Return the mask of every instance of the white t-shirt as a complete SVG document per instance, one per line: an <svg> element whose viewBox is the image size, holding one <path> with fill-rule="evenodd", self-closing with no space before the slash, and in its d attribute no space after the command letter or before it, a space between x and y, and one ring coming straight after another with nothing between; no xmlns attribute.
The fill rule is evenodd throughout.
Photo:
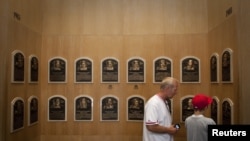
<svg viewBox="0 0 250 141"><path fill-rule="evenodd" d="M148 100L145 106L144 113L143 135L143 141L173 141L173 136L167 133L156 133L149 131L146 127L146 125L153 125L158 124L162 126L168 127L168 126L172 125L172 118L170 113L167 108L166 103L163 101L164 100L157 95L154 95Z"/></svg>
<svg viewBox="0 0 250 141"><path fill-rule="evenodd" d="M202 115L192 115L185 119L185 124L187 131L187 141L207 141L208 139L208 125L214 125L216 124L213 119L206 117Z"/></svg>

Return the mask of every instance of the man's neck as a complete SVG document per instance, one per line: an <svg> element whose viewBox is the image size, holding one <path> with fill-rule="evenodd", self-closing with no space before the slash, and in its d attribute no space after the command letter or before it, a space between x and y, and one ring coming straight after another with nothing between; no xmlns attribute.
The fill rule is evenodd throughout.
<svg viewBox="0 0 250 141"><path fill-rule="evenodd" d="M158 95L156 96L158 96L165 101L166 99L167 101L167 97L166 97L160 92L156 94Z"/></svg>
<svg viewBox="0 0 250 141"><path fill-rule="evenodd" d="M205 110L195 110L194 113L194 115L203 115L204 111Z"/></svg>

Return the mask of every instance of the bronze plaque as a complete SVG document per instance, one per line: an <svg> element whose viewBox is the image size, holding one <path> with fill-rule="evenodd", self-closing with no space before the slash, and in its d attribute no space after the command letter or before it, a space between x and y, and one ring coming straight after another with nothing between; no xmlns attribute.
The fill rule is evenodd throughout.
<svg viewBox="0 0 250 141"><path fill-rule="evenodd" d="M76 99L75 104L75 120L92 120L92 100L90 98L86 97L80 97Z"/></svg>
<svg viewBox="0 0 250 141"><path fill-rule="evenodd" d="M218 104L216 100L214 98L213 101L211 104L211 117L217 124L218 122Z"/></svg>
<svg viewBox="0 0 250 141"><path fill-rule="evenodd" d="M13 65L14 69L14 75L13 73L14 77L13 76L14 80L14 81L19 82L17 81L22 81L23 83L24 79L24 63L25 63L23 54L21 53L16 53L14 56L14 67Z"/></svg>
<svg viewBox="0 0 250 141"><path fill-rule="evenodd" d="M192 115L194 112L192 102L192 97L189 97L182 100L182 106L181 104L182 108L182 121L184 122L187 117Z"/></svg>
<svg viewBox="0 0 250 141"><path fill-rule="evenodd" d="M231 64L231 56L230 52L226 51L225 51L222 56L222 81L226 82L230 82L231 80L231 66L230 68Z"/></svg>
<svg viewBox="0 0 250 141"><path fill-rule="evenodd" d="M144 62L142 60L138 59L132 59L134 60L130 60L128 63L128 82L144 82Z"/></svg>
<svg viewBox="0 0 250 141"><path fill-rule="evenodd" d="M155 63L154 66L155 66L154 69L155 70L154 77L155 81L154 79L155 82L160 82L164 79L162 78L169 77L170 77L172 73L171 70L171 61L167 59L163 58L157 60L153 63Z"/></svg>
<svg viewBox="0 0 250 141"><path fill-rule="evenodd" d="M102 98L102 103L101 103L102 105L101 120L107 120L105 121L114 120L118 120L118 100L116 98L112 97L107 97L103 99Z"/></svg>
<svg viewBox="0 0 250 141"><path fill-rule="evenodd" d="M66 109L65 100L63 98L59 97L53 97L55 98L51 98L49 102L49 120L66 120L66 116L65 114L66 110L65 107Z"/></svg>
<svg viewBox="0 0 250 141"><path fill-rule="evenodd" d="M218 75L217 70L217 57L216 56L212 56L210 60L210 81L213 82L217 82L218 80L218 79L217 76L218 78L217 73Z"/></svg>
<svg viewBox="0 0 250 141"><path fill-rule="evenodd" d="M128 100L128 111L127 116L128 114L128 120L142 121L144 116L144 100L142 98L138 97L133 97L129 99Z"/></svg>
<svg viewBox="0 0 250 141"><path fill-rule="evenodd" d="M231 110L231 106L229 102L228 101L224 101L222 104L222 124L226 124L230 125L232 121L231 113L232 111Z"/></svg>
<svg viewBox="0 0 250 141"><path fill-rule="evenodd" d="M66 62L62 59L54 59L50 61L50 68L49 72L50 70L49 81L52 82L65 82L66 80Z"/></svg>
<svg viewBox="0 0 250 141"><path fill-rule="evenodd" d="M30 109L29 114L30 117L29 118L29 124L32 124L38 122L38 99L36 98L32 98L29 104L30 108L29 111Z"/></svg>
<svg viewBox="0 0 250 141"><path fill-rule="evenodd" d="M38 65L39 63L37 58L36 57L32 57L30 61L30 82L37 82L38 80L38 71L39 67L38 69L39 66Z"/></svg>
<svg viewBox="0 0 250 141"><path fill-rule="evenodd" d="M76 79L75 77L76 82L92 82L92 62L90 60L86 59L82 59L77 61L75 66L76 66L75 70L76 70L75 74L77 75L75 75Z"/></svg>
<svg viewBox="0 0 250 141"><path fill-rule="evenodd" d="M184 59L182 62L182 82L199 82L199 61L197 59L193 58L186 58L188 59Z"/></svg>
<svg viewBox="0 0 250 141"><path fill-rule="evenodd" d="M103 61L102 64L102 82L118 82L118 75L119 75L118 73L119 65L117 61L113 59L107 59Z"/></svg>
<svg viewBox="0 0 250 141"><path fill-rule="evenodd" d="M13 130L14 131L16 130L24 127L24 102L22 100L19 100L15 101L15 102L13 106Z"/></svg>

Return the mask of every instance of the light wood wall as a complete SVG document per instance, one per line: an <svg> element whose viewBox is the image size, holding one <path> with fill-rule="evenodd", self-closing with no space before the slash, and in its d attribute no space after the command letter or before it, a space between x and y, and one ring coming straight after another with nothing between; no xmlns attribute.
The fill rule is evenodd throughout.
<svg viewBox="0 0 250 141"><path fill-rule="evenodd" d="M67 84L49 84L47 78L42 80L41 94L43 94L42 101L47 101L50 96L61 94L67 98L68 106L68 122L47 122L47 105L43 105L42 116L42 140L50 140L54 139L67 140L74 138L77 140L117 140L122 137L125 140L142 140L142 122L126 122L126 101L127 97L137 94L147 98L158 92L159 88L158 84L153 84L152 76L153 60L158 57L163 56L167 56L173 60L173 76L180 79L180 60L186 56L194 56L201 59L201 84L181 84L178 95L174 99L174 123L180 122L180 98L186 95L191 95L200 92L209 93L209 76L208 67L207 30L207 23L206 1L198 1L194 6L188 3L168 1L119 1L115 0L101 1L93 0L95 1L64 1L57 2L45 1L45 5L43 25L43 46L42 55L43 65L42 76L48 76L47 61L51 58L58 56L67 59L68 64L68 80ZM74 98L81 94L89 94L94 100L94 118L93 122L75 122L73 116ZM142 57L146 62L146 83L138 84L139 89L134 89L134 84L130 84L126 83L126 61L132 57ZM113 57L118 59L120 63L120 84L112 84L112 89L107 88L109 84L101 84L100 66L101 60L107 57ZM74 84L74 60L80 57L86 57L91 58L94 62L94 84ZM100 121L100 97L111 94L117 96L120 102L120 108L119 121L115 122L104 122ZM185 140L185 130L183 127L175 138L178 140Z"/></svg>
<svg viewBox="0 0 250 141"><path fill-rule="evenodd" d="M6 36L8 33L8 20L7 16L8 8L3 8L6 7L7 7L7 1L0 1L0 10L1 8L0 15L0 19L1 17L0 24L0 57L1 55L0 64L1 68L0 73L0 113L5 113L4 112L6 111L6 107L5 109L7 103L6 98L8 96L5 96L7 90L6 75L7 70L3 68L6 66L7 54L7 46L8 42L7 41L8 37ZM0 119L0 140L5 140L5 136L6 132L5 133L6 122L7 116L4 116L1 114Z"/></svg>
<svg viewBox="0 0 250 141"><path fill-rule="evenodd" d="M233 83L229 84L225 83L211 84L209 90L210 95L215 96L219 99L219 103L222 104L223 100L227 98L231 99L233 103L233 108L234 112L233 117L234 119L233 124L238 122L239 101L236 99L239 99L239 89L238 85L239 83L238 56L238 52L237 29L237 22L236 15L238 8L236 1L224 1L218 4L217 2L212 1L208 1L208 25L209 29L208 36L208 46L210 55L216 52L219 56L219 64L222 64L222 55L224 50L228 49L232 49L233 67L232 71L233 73ZM232 14L228 15L227 16L226 11L232 6ZM221 66L220 68L219 79L222 80ZM223 123L222 122L222 117L220 116L219 124ZM222 113L222 107L220 107L219 112ZM214 14L219 13L221 14Z"/></svg>
<svg viewBox="0 0 250 141"><path fill-rule="evenodd" d="M68 121L65 123L56 123L47 122L47 105L43 105L42 116L42 131L44 134L52 132L60 135L71 134L72 130L81 131L73 133L81 137L85 130L86 131L92 130L94 132L86 132L87 136L100 137L104 134L107 136L113 136L121 133L125 139L133 138L141 135L142 131L142 123L131 123L126 121L126 101L127 97L137 94L142 96L147 99L154 94L158 92L159 86L153 83L152 77L153 60L160 56L167 56L173 59L173 63L174 77L180 78L179 74L180 70L180 59L186 56L184 52L188 52L188 55L196 56L201 59L201 64L205 66L209 62L205 59L206 49L202 48L206 46L206 35L200 34L202 35L178 35L164 36L160 35L134 36L136 35L131 36L115 37L117 36L79 37L75 38L62 36L58 37L43 37L43 44L46 48L42 60L48 60L55 56L60 56L67 59L68 64L68 80L67 84L49 84L47 78L42 80L42 85L41 89L42 97L42 101L47 101L50 96L56 95L60 94L68 98ZM81 94L87 94L94 98L94 121L86 124L85 122L73 122L73 116L74 98ZM126 63L129 58L137 56L146 59L146 83L142 84L136 84L140 87L138 89L134 89L134 84L130 84L126 83ZM111 93L120 99L120 118L119 122L111 122L108 124L104 122L100 122L100 113L99 108L100 102L100 98ZM101 60L107 56L116 57L120 63L120 83L116 84L111 84L113 88L109 89L107 84L101 84L100 67ZM94 84L74 84L74 60L80 57L87 57L94 60ZM179 103L180 103L179 99L183 96L197 93L198 92L208 92L208 84L204 82L208 79L209 73L205 67L201 67L202 76L201 74L202 83L198 84L184 84L180 86L179 93L174 100L175 106L175 118L174 122L180 122L179 112L180 110ZM47 62L45 61L41 66L45 66L41 72L43 76L48 76ZM110 132L102 131L112 125L117 128L109 128ZM69 130L68 131L68 126L74 128ZM172 46L167 49L166 45ZM65 125L65 129L60 126ZM46 140L50 138L48 135ZM178 51L180 48L182 52Z"/></svg>
<svg viewBox="0 0 250 141"><path fill-rule="evenodd" d="M248 18L250 10L247 8L250 3L250 1L240 1L238 5L239 9L238 15L237 18L237 29L239 48L238 47L239 53L238 57L239 63L238 62L239 70L239 86L240 84L239 91L239 111L240 115L239 116L239 120L241 124L249 124L250 122L250 113L248 109L250 105L249 101L250 99L249 90L250 92L249 82L250 78L249 69L250 69L249 62L247 61L250 55L250 42L249 38L250 32L249 28L247 28L250 24L250 19Z"/></svg>
<svg viewBox="0 0 250 141"><path fill-rule="evenodd" d="M30 55L35 55L41 59L40 52L42 45L42 38L41 34L42 24L42 18L41 1L31 1L27 0L21 1L14 1L4 0L0 2L1 8L0 14L1 18L1 37L1 46L0 44L2 62L1 63L1 99L1 112L1 116L4 120L0 119L2 124L0 129L2 134L0 140L9 141L13 140L38 141L40 140L40 134L41 122L33 126L29 126L27 121L28 117L27 106L29 96L36 96L40 99L40 84L34 84L28 83L28 61ZM24 101L24 128L19 131L11 133L11 104L12 100L17 97L21 97ZM12 52L17 50L20 51L24 54L25 64L25 83L11 83L12 61ZM14 13L18 14L18 17L14 16ZM40 113L39 116L40 119Z"/></svg>
<svg viewBox="0 0 250 141"><path fill-rule="evenodd" d="M229 98L233 101L234 105L233 107L234 111L238 111L239 106L238 104L239 92L238 88L239 80L238 73L239 75L238 68L238 56L237 41L235 40L237 37L235 18L235 16L231 16L227 21L223 23L219 26L210 31L208 35L208 45L210 50L208 51L212 54L213 53L217 53L219 56L220 62L218 63L222 64L222 55L224 50L228 49L232 49L233 67L232 71L233 75L233 83L229 83L229 84L225 83L221 83L215 84L210 85L210 94L219 98L221 104L224 99ZM238 112L234 112L234 122L235 124L238 120ZM219 76L220 82L222 79L222 74L220 70ZM222 106L219 111L222 112ZM221 118L219 123L221 123L222 119ZM221 71L221 66L220 69Z"/></svg>
<svg viewBox="0 0 250 141"><path fill-rule="evenodd" d="M77 0L45 0L43 3L43 34L70 35L133 35L168 34L205 33L207 32L207 21L206 0L197 0L193 3L186 1L158 0L154 1L148 0L83 0Z"/></svg>
<svg viewBox="0 0 250 141"><path fill-rule="evenodd" d="M235 13L227 18L221 16L225 13L224 9L230 5L224 1L193 0L195 2L183 1L161 0L84 0L42 0L44 1L32 2L26 1L22 4L18 2L11 1L9 10L12 15L14 10L21 14L22 20L20 21L13 20L13 16L9 17L8 45L9 49L6 54L11 54L12 51L16 49L23 51L27 59L29 54L35 54L40 58L39 84L33 85L27 83L19 85L9 83L11 66L9 64L6 70L8 86L6 91L8 104L15 96L20 96L26 99L31 95L38 95L40 103L39 123L31 127L25 125L24 129L13 134L6 134L6 141L16 140L49 141L56 140L67 141L72 140L76 141L87 140L95 141L102 140L116 141L121 139L125 141L131 140L142 141L142 122L134 122L126 121L126 98L132 95L141 95L147 99L159 91L159 86L153 83L153 60L160 56L167 56L173 60L173 76L180 80L180 60L186 56L194 56L200 59L201 67L201 83L195 83L181 84L177 96L173 99L174 105L174 123L180 122L180 99L184 96L202 92L212 96L218 96L220 100L227 97L231 98L235 104L234 122L238 124L238 70L234 67L234 82L231 84L210 84L209 59L211 53L218 52L220 55L225 48L231 48L233 51L234 63L237 67L237 47L236 20ZM132 57L142 57L146 62L146 82L142 84L137 84L139 89L134 89L134 84L128 84L126 81L126 61ZM74 121L74 98L81 94L86 94L92 97L94 101L94 106L93 121L89 122L80 122ZM86 57L91 58L94 62L94 79L92 84L78 84L74 83L74 60L80 57ZM101 60L107 57L113 57L118 59L120 63L120 82L117 84L105 84L101 83L100 67ZM67 83L59 84L54 84L48 83L48 60L56 56L64 57L67 61ZM107 122L100 121L100 97L111 94L119 97L119 121ZM54 95L61 95L67 98L67 121L61 122L48 122L48 98ZM186 140L185 125L181 123L182 128L175 137L176 141ZM7 119L6 128L9 132L10 123L10 119ZM10 64L11 58L8 56L6 63ZM214 11L218 11L220 16L215 15ZM231 2L230 3L234 8L235 4ZM112 89L109 89L109 85L112 85ZM6 114L10 115L10 111ZM219 6L213 7L218 4Z"/></svg>

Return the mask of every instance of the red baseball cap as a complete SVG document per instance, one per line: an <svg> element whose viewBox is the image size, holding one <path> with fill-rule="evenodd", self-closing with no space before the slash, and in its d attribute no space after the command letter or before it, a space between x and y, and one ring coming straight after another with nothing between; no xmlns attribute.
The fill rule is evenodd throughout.
<svg viewBox="0 0 250 141"><path fill-rule="evenodd" d="M210 104L211 104L213 100L212 98L207 96L204 94L198 93L200 94L197 94L193 97L192 102L194 109L200 109L200 110L206 107Z"/></svg>

